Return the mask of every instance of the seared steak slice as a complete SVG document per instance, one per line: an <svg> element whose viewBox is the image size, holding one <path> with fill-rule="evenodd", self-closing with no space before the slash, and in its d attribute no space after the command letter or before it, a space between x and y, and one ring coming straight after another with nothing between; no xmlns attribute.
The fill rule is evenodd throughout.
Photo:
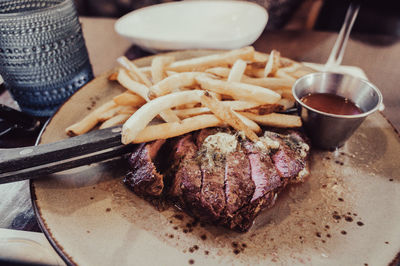
<svg viewBox="0 0 400 266"><path fill-rule="evenodd" d="M174 181L170 191L170 195L178 198L179 204L183 208L190 211L196 215L202 215L196 210L201 210L201 193L202 175L200 167L196 160L197 152L197 147L192 139L193 135L187 135L179 140L176 146L174 157L180 161L180 162L176 170Z"/></svg>
<svg viewBox="0 0 400 266"><path fill-rule="evenodd" d="M261 197L258 198L250 203L246 205L241 209L232 217L225 222L224 225L231 229L233 229L237 231L244 232L248 231L253 224L255 219L262 209L271 207L275 204L276 196L275 192L271 191Z"/></svg>
<svg viewBox="0 0 400 266"><path fill-rule="evenodd" d="M304 169L309 148L301 137L297 132L291 132L286 135L277 134L272 132L268 132L269 137L279 142L280 144L279 150L271 157L277 170L280 176L286 181L296 181L297 178L303 178L298 174Z"/></svg>
<svg viewBox="0 0 400 266"><path fill-rule="evenodd" d="M234 216L237 211L250 202L250 201L253 196L256 186L252 179L251 175L251 171L249 159L243 151L239 150L232 153L228 154L226 158L225 175L225 184L226 206L226 215L230 217Z"/></svg>
<svg viewBox="0 0 400 266"><path fill-rule="evenodd" d="M278 173L274 166L274 165L269 154L260 152L252 143L246 141L244 146L246 150L250 162L251 170L251 176L253 181L255 185L255 191L251 200L253 202L267 193L271 191L280 186L282 182Z"/></svg>
<svg viewBox="0 0 400 266"><path fill-rule="evenodd" d="M192 135L185 135L185 136L178 138L176 142L173 147L173 151L171 156L172 158L172 169L170 174L172 175L172 182L169 194L174 197L180 197L182 194L181 184L182 182L182 172L186 172L186 168L184 169L178 169L183 167L183 161L191 161L196 151L196 147L192 140Z"/></svg>
<svg viewBox="0 0 400 266"><path fill-rule="evenodd" d="M200 166L203 178L201 192L201 205L205 208L205 212L209 214L212 220L219 220L225 208L226 203L225 200L224 184L225 162L220 162L210 165L206 160L202 161Z"/></svg>
<svg viewBox="0 0 400 266"><path fill-rule="evenodd" d="M158 172L155 165L154 160L163 144L164 144L165 140L158 140L141 146L131 155L129 162L132 169L125 177L124 181L136 194L146 196L158 196L162 193L164 186L163 179L163 175Z"/></svg>

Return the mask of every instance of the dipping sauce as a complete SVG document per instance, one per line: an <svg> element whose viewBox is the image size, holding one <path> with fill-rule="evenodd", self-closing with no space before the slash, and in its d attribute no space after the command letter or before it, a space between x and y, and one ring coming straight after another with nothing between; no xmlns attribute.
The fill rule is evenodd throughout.
<svg viewBox="0 0 400 266"><path fill-rule="evenodd" d="M314 109L324 112L332 114L341 115L355 115L363 113L363 112L355 103L348 99L340 96L328 93L313 93L305 96L301 98L301 101L308 106Z"/></svg>

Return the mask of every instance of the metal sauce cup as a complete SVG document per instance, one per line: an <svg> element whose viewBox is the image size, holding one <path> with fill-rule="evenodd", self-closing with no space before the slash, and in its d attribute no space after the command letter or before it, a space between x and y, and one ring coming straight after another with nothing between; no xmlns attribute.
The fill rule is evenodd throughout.
<svg viewBox="0 0 400 266"><path fill-rule="evenodd" d="M297 103L298 111L302 119L304 127L313 144L323 149L334 149L342 146L345 142L354 132L364 120L369 115L378 110L383 110L382 95L380 91L371 83L363 79L348 75L335 73L324 72L322 73L314 73L306 75L296 81L292 88L292 91ZM328 93L337 95L348 99L355 103L364 113L354 115L339 115L323 112L310 107L302 102L300 98L313 93Z"/></svg>

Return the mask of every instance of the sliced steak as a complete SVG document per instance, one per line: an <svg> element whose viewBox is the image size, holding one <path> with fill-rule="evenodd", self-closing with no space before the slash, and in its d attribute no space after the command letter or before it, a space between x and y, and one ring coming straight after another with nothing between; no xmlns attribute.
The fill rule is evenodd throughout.
<svg viewBox="0 0 400 266"><path fill-rule="evenodd" d="M248 231L253 224L255 219L262 209L271 207L275 204L276 196L275 192L271 191L261 197L258 198L250 203L246 205L235 214L236 215L230 218L224 225L231 229L233 229L237 231L244 232Z"/></svg>
<svg viewBox="0 0 400 266"><path fill-rule="evenodd" d="M209 218L215 221L220 219L221 214L222 215L226 205L225 198L224 186L225 182L224 178L225 168L225 162L218 162L211 165L207 160L203 160L200 166L203 179L202 181L201 196L201 204L205 210L205 213L209 214Z"/></svg>
<svg viewBox="0 0 400 266"><path fill-rule="evenodd" d="M179 204L183 209L190 210L191 213L197 215L202 215L196 210L201 210L201 195L202 175L200 167L196 159L198 149L192 138L192 135L188 135L178 141L175 152L175 158L179 160L180 162L177 168L170 195L179 199Z"/></svg>
<svg viewBox="0 0 400 266"><path fill-rule="evenodd" d="M308 145L304 146L305 142L297 132L292 132L286 135L278 134L270 132L272 133L268 133L271 139L278 141L280 144L279 150L274 154L273 153L272 159L277 170L280 176L285 180L296 180L300 172L300 171L304 169L308 152Z"/></svg>
<svg viewBox="0 0 400 266"><path fill-rule="evenodd" d="M154 161L160 149L165 142L165 140L158 140L144 145L139 146L137 149L130 157L129 163L132 169L125 177L124 181L136 194L146 196L158 196L162 193L164 186L163 179L163 175L158 172L155 165Z"/></svg>
<svg viewBox="0 0 400 266"><path fill-rule="evenodd" d="M256 188L255 183L252 179L251 175L251 171L249 159L243 150L239 150L232 153L228 154L226 158L225 173L225 184L226 206L226 216L233 217L237 211L250 202Z"/></svg>
<svg viewBox="0 0 400 266"><path fill-rule="evenodd" d="M182 179L183 174L186 174L187 169L183 162L185 161L188 162L192 160L197 150L195 145L192 140L192 135L185 135L184 137L178 138L176 142L173 147L173 151L171 156L172 160L171 170L169 174L173 175L171 178L172 182L169 194L174 197L179 197L182 195L182 191L181 187Z"/></svg>
<svg viewBox="0 0 400 266"><path fill-rule="evenodd" d="M293 132L286 134L280 134L272 132L266 132L260 143L253 143L247 140L243 140L230 130L213 128L206 129L169 140L165 145L163 141L158 141L142 145L131 155L130 162L132 170L125 178L125 182L138 194L144 196L163 197L167 195L176 204L193 216L203 221L218 224L239 231L247 231L251 226L261 210L273 206L278 194L287 184L301 180L305 173L309 147L300 134Z"/></svg>

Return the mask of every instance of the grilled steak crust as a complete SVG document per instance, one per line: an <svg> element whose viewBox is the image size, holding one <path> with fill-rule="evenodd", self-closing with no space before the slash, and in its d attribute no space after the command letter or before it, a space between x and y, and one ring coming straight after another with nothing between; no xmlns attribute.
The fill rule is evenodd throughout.
<svg viewBox="0 0 400 266"><path fill-rule="evenodd" d="M225 180L226 209L226 215L229 217L233 217L238 210L249 204L256 187L252 179L251 174L251 170L250 163L248 158L243 150L239 150L227 155L226 159L225 172L224 180Z"/></svg>
<svg viewBox="0 0 400 266"><path fill-rule="evenodd" d="M307 173L307 162L309 147L305 140L299 133L294 131L283 134L272 132L266 132L259 143L253 143L226 129L213 128L202 130L166 141L157 141L142 145L133 152L130 158L131 171L126 175L125 182L136 194L143 196L164 197L172 201L190 214L203 221L221 225L239 231L248 231L260 211L273 206L279 192L289 183L302 181ZM165 165L160 169L156 168L161 165Z"/></svg>
<svg viewBox="0 0 400 266"><path fill-rule="evenodd" d="M124 181L136 194L146 196L160 196L164 188L163 175L158 172L155 165L153 161L161 147L164 144L165 140L159 140L146 144L140 145L138 149L131 154L129 161L129 163L132 169L125 177Z"/></svg>

